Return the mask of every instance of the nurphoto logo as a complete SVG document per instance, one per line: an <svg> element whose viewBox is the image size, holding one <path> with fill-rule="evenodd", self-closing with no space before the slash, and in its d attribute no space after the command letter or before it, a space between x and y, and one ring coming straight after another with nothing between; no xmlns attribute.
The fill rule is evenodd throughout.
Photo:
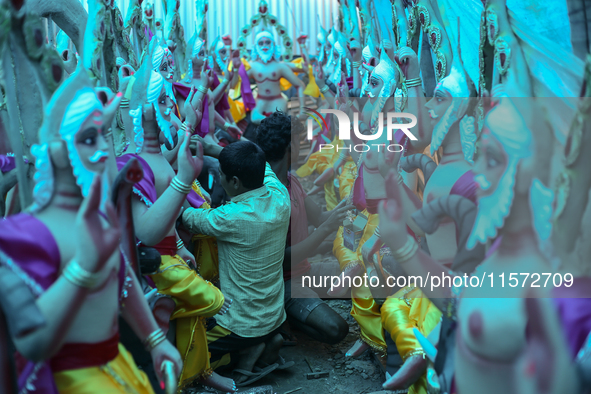
<svg viewBox="0 0 591 394"><path fill-rule="evenodd" d="M392 142L395 131L400 130L411 140L416 141L417 139L410 131L417 123L417 119L415 115L408 113L398 113L394 112L386 114L386 123L384 128L384 113L379 113L377 128L374 134L364 134L359 131L359 115L356 111L353 115L353 131L356 138L365 141L375 141L381 138L385 128L387 140ZM312 140L314 136L314 120L321 130L323 129L328 130L328 125L325 118L321 114L331 114L335 115L338 121L338 135L340 140L351 140L351 122L348 115L343 111L332 109L319 109L320 113L311 109L306 108L310 117L307 121L307 136L308 140ZM358 152L362 152L370 150L369 145L363 143L345 147L341 147L337 146L337 150L342 149L351 150L351 148ZM404 148L398 144L392 144L385 147L392 152L399 152ZM320 149L334 149L333 144L319 144ZM410 119L410 123L399 123L401 119ZM382 146L384 143L371 145Z"/></svg>

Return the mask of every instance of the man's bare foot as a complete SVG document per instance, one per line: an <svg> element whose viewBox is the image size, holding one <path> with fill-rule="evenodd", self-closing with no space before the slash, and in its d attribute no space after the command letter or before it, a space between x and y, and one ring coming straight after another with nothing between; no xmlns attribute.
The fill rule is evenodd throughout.
<svg viewBox="0 0 591 394"><path fill-rule="evenodd" d="M214 372L213 374L206 378L201 380L200 382L202 385L210 387L225 393L230 392L228 393L233 393L237 391L235 381L229 378L226 378Z"/></svg>
<svg viewBox="0 0 591 394"><path fill-rule="evenodd" d="M427 360L421 355L416 355L407 359L400 369L389 379L383 384L383 388L391 390L408 389L413 384L425 373L427 366Z"/></svg>
<svg viewBox="0 0 591 394"><path fill-rule="evenodd" d="M331 289L326 293L330 297L341 297L345 296L350 288L350 283L352 283L354 277L360 275L363 270L362 265L357 264L343 272L341 276L340 275L341 280L340 285Z"/></svg>
<svg viewBox="0 0 591 394"><path fill-rule="evenodd" d="M240 358L235 369L238 369L247 371L252 372L255 364L259 359L265 350L265 343L261 343L254 346L240 351ZM241 376L236 379L236 383L241 383L249 379L247 376Z"/></svg>
<svg viewBox="0 0 591 394"><path fill-rule="evenodd" d="M356 357L364 353L370 346L366 343L363 341L359 339L349 351L348 350L345 356L348 357Z"/></svg>
<svg viewBox="0 0 591 394"><path fill-rule="evenodd" d="M277 334L266 342L264 351L260 357L258 361L266 365L272 364L276 362L279 358L279 350L281 349L283 342L283 338L281 334Z"/></svg>

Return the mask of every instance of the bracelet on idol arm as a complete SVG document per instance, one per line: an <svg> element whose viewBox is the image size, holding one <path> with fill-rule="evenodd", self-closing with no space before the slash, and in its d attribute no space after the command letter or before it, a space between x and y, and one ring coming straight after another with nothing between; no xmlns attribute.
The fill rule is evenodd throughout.
<svg viewBox="0 0 591 394"><path fill-rule="evenodd" d="M189 194L192 189L191 185L188 185L180 181L176 175L172 180L170 184L171 187L178 192L182 194Z"/></svg>
<svg viewBox="0 0 591 394"><path fill-rule="evenodd" d="M62 276L71 283L79 287L90 289L94 288L98 283L99 278L100 280L100 274L87 271L80 266L75 260L72 260L66 267L62 272Z"/></svg>
<svg viewBox="0 0 591 394"><path fill-rule="evenodd" d="M149 335L144 339L143 344L146 350L146 351L150 352L158 345L166 340L166 336L165 335L161 329L157 329Z"/></svg>

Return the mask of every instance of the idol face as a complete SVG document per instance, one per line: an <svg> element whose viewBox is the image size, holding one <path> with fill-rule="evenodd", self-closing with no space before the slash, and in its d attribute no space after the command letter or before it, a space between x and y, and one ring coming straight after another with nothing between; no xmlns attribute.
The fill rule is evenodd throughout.
<svg viewBox="0 0 591 394"><path fill-rule="evenodd" d="M384 86L384 83L381 78L377 77L372 74L370 77L369 83L367 84L365 93L369 98L371 103L374 104L379 97L382 90Z"/></svg>
<svg viewBox="0 0 591 394"><path fill-rule="evenodd" d="M436 89L434 96L426 105L427 110L428 110L431 122L431 126L435 127L452 104L453 100L451 96L440 90Z"/></svg>
<svg viewBox="0 0 591 394"><path fill-rule="evenodd" d="M168 59L166 55L163 59L162 63L159 68L159 71L163 78L167 81L172 83L173 81L174 67L174 63L172 59Z"/></svg>
<svg viewBox="0 0 591 394"><path fill-rule="evenodd" d="M226 47L222 47L218 52L218 54L222 62L226 63L226 62L228 58L228 51Z"/></svg>
<svg viewBox="0 0 591 394"><path fill-rule="evenodd" d="M83 166L89 171L97 173L101 173L105 168L105 163L109 155L108 145L103 135L103 115L102 111L94 110L83 123L80 129L74 136L74 144L76 152Z"/></svg>
<svg viewBox="0 0 591 394"><path fill-rule="evenodd" d="M259 49L262 53L267 54L272 50L272 42L269 38L263 37L265 38L261 38L257 43L257 44L259 47Z"/></svg>
<svg viewBox="0 0 591 394"><path fill-rule="evenodd" d="M202 48L194 59L193 61L195 66L199 68L202 68L206 57L206 53L204 48L202 46Z"/></svg>
<svg viewBox="0 0 591 394"><path fill-rule="evenodd" d="M485 198L491 196L498 187L500 181L507 169L508 163L508 159L507 155L498 139L492 135L489 129L484 127L480 142L480 148L478 158L475 162L473 169L475 180L479 186L477 193L479 199Z"/></svg>
<svg viewBox="0 0 591 394"><path fill-rule="evenodd" d="M157 107L158 113L155 115L160 129L159 139L160 143L164 143L169 150L172 150L178 141L177 130L174 123L171 122L173 113L174 103L167 95L164 86L158 99ZM171 146L168 136L172 137L173 143Z"/></svg>

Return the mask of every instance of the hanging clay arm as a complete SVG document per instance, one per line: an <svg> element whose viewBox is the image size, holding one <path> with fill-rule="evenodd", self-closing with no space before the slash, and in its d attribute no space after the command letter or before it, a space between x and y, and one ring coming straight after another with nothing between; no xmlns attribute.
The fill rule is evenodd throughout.
<svg viewBox="0 0 591 394"><path fill-rule="evenodd" d="M590 117L591 99L591 57L587 57L585 80L583 88L583 96L579 102L579 108L571 127L565 148L565 168L556 180L554 223L553 225L552 240L555 251L562 263L562 268L576 276L590 276L591 272L586 255L580 253L590 253L591 246L588 239L590 229L587 218L591 211L589 192L591 188L591 174L589 170L591 163L591 157L584 153L591 149L591 121Z"/></svg>
<svg viewBox="0 0 591 394"><path fill-rule="evenodd" d="M494 47L494 66L491 92L497 84L503 83L506 94L510 97L533 97L534 95L532 84L528 70L529 70L526 59L518 39L513 32L509 19L506 0L491 0L487 2L485 14L486 32L489 44Z"/></svg>
<svg viewBox="0 0 591 394"><path fill-rule="evenodd" d="M429 286L435 280L450 276L449 270L445 267L420 250L414 238L408 235L406 223L404 219L405 213L408 209L402 202L402 193L397 181L398 174L392 169L386 179L386 188L387 200L378 206L380 218L380 230L381 238L391 250L392 258L403 268L407 275L420 276L426 285L421 289L425 294L435 305L440 310L445 311L447 307L447 299L451 298L451 288L445 287L445 281L441 281L438 286ZM394 268L383 266L387 271L395 272Z"/></svg>
<svg viewBox="0 0 591 394"><path fill-rule="evenodd" d="M581 385L579 372L573 363L566 341L566 335L561 325L556 309L550 299L544 298L538 293L530 289L523 301L525 305L524 309L527 317L527 344L521 353L521 357L516 361L512 374L520 377L516 380L512 392L523 394L534 394L543 393L547 394L578 393L589 392L581 390Z"/></svg>
<svg viewBox="0 0 591 394"><path fill-rule="evenodd" d="M0 181L0 218L4 217L6 213L6 206L5 197L12 188L16 186L18 180L17 177L17 169L14 169L3 175Z"/></svg>
<svg viewBox="0 0 591 394"><path fill-rule="evenodd" d="M46 323L35 303L35 298L31 290L18 275L5 265L8 261L7 256L1 255L0 260L0 393L17 393L17 378L14 374L15 368L12 346L10 338L19 337L37 329Z"/></svg>
<svg viewBox="0 0 591 394"><path fill-rule="evenodd" d="M427 184L430 177L433 173L437 166L435 162L428 156L424 154L416 154L400 158L400 168L406 172L411 173L419 169L423 172L424 179L424 183Z"/></svg>
<svg viewBox="0 0 591 394"><path fill-rule="evenodd" d="M477 208L475 204L468 199L458 195L450 195L438 198L428 204L418 211L412 214L413 219L425 233L430 234L434 233L437 229L442 219L446 217L451 217L454 221L459 231L458 247L458 251L451 268L453 272L467 273L469 274L473 272L476 266L484 260L485 250L485 244L479 244L473 249L469 251L466 247L466 243L476 219Z"/></svg>
<svg viewBox="0 0 591 394"><path fill-rule="evenodd" d="M33 289L29 288L27 284L10 267L13 263L4 253L0 252L0 308L4 313L9 334L14 338L20 337L45 325L46 321L37 306L35 298L40 294L35 294Z"/></svg>
<svg viewBox="0 0 591 394"><path fill-rule="evenodd" d="M126 163L117 176L113 185L112 202L116 206L121 232L121 247L131 266L137 277L141 277L141 271L139 263L131 205L131 201L133 185L143 179L143 170L137 159L133 158Z"/></svg>

